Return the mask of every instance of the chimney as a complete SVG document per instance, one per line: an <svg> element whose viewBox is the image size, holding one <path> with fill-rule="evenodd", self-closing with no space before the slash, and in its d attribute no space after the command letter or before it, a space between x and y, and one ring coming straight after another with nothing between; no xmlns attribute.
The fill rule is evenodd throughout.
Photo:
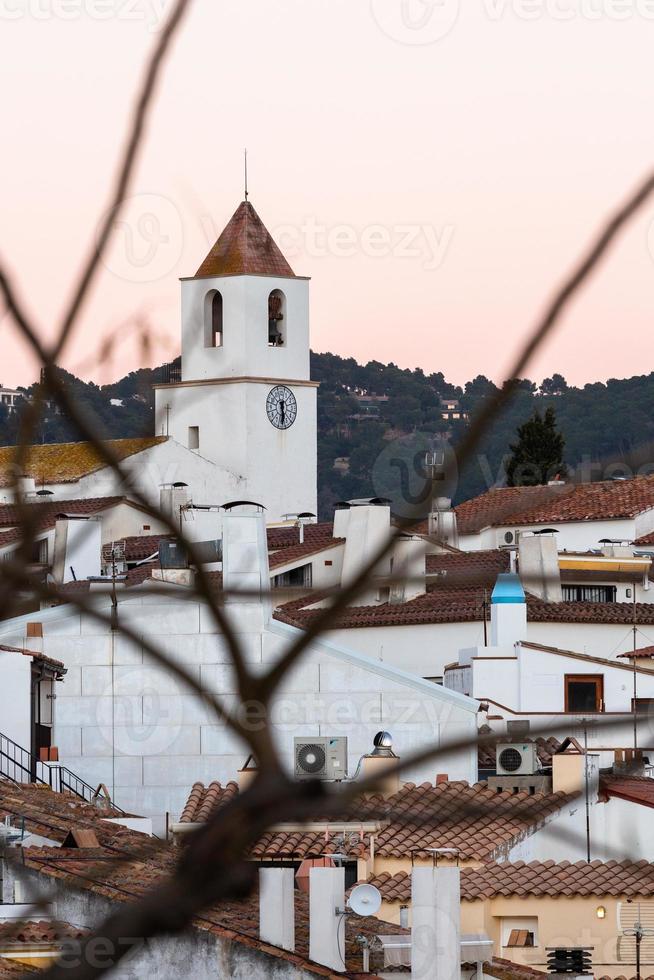
<svg viewBox="0 0 654 980"><path fill-rule="evenodd" d="M188 485L181 481L173 483L160 484L160 511L173 522L176 526L180 526L180 510L189 503L189 494Z"/></svg>
<svg viewBox="0 0 654 980"><path fill-rule="evenodd" d="M408 601L426 593L426 542L420 536L403 536L395 543L392 559L392 576L398 579L391 586L390 602L398 603Z"/></svg>
<svg viewBox="0 0 654 980"><path fill-rule="evenodd" d="M562 602L561 578L558 557L558 548L555 533L520 534L518 544L518 555L520 578L525 588L545 601L554 602Z"/></svg>
<svg viewBox="0 0 654 980"><path fill-rule="evenodd" d="M429 534L437 537L439 542L458 548L457 516L451 505L451 499L446 497L437 497L433 502L433 507L428 519L428 530Z"/></svg>
<svg viewBox="0 0 654 980"><path fill-rule="evenodd" d="M261 868L259 872L259 936L262 941L292 952L295 950L294 891L294 870L290 868Z"/></svg>
<svg viewBox="0 0 654 980"><path fill-rule="evenodd" d="M54 553L52 567L52 576L55 583L62 584L72 581L81 581L100 576L102 560L101 519L97 518L83 518L60 515L55 522Z"/></svg>
<svg viewBox="0 0 654 980"><path fill-rule="evenodd" d="M309 915L309 959L338 972L345 972L344 954L345 945L342 936L344 929L342 918L345 902L345 868L319 868L313 867L310 872Z"/></svg>
<svg viewBox="0 0 654 980"><path fill-rule="evenodd" d="M391 531L390 507L386 505L365 504L350 507L343 558L342 585L347 585L357 576L361 569L373 556L389 538ZM357 605L371 604L384 598L374 583L365 593L360 593L356 600ZM391 573L390 553L375 568L374 575L387 578ZM382 591L389 594L385 597L390 598L390 590L387 585Z"/></svg>
<svg viewBox="0 0 654 980"><path fill-rule="evenodd" d="M491 646L498 646L511 647L526 638L527 624L527 611L525 594L519 577L514 573L501 573L498 577L491 596Z"/></svg>
<svg viewBox="0 0 654 980"><path fill-rule="evenodd" d="M226 592L230 590L247 592L247 595L225 595L225 603L255 604L261 611L261 594L269 593L270 583L265 517L261 505L240 503L227 506L223 518L223 540L222 553L223 587Z"/></svg>
<svg viewBox="0 0 654 980"><path fill-rule="evenodd" d="M17 478L15 488L15 498L20 501L32 500L36 498L36 487L34 478L23 474Z"/></svg>
<svg viewBox="0 0 654 980"><path fill-rule="evenodd" d="M341 502L335 505L333 528L333 538L346 538L350 512L351 508L348 502Z"/></svg>
<svg viewBox="0 0 654 980"><path fill-rule="evenodd" d="M389 770L396 766L399 760L392 748L392 736L387 732L377 732L374 738L374 746L371 753L362 757L362 779L374 778L376 782L372 794L378 793L385 797L390 797L399 791L400 786L399 771L385 775Z"/></svg>
<svg viewBox="0 0 654 980"><path fill-rule="evenodd" d="M187 503L180 508L180 527L184 535L195 547L195 551L199 562L206 571L219 571L222 567L223 513L218 505L195 505L191 503Z"/></svg>
<svg viewBox="0 0 654 980"><path fill-rule="evenodd" d="M570 738L565 740L560 748L552 757L552 791L570 794L578 794L585 792L586 776L586 767L588 767L588 775L589 793L591 798L597 795L599 780L599 755L585 754L582 746L574 739Z"/></svg>
<svg viewBox="0 0 654 980"><path fill-rule="evenodd" d="M460 980L461 973L460 952L460 871L458 867L413 867L411 877L412 915L411 950L411 975L415 977L436 977L440 980Z"/></svg>

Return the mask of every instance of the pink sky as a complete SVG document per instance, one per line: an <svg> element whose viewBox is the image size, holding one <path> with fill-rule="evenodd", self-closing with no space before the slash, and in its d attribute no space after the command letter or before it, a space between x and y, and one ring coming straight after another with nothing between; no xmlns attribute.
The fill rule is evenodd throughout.
<svg viewBox="0 0 654 980"><path fill-rule="evenodd" d="M457 0L443 0L435 7L414 0L197 0L176 44L136 175L135 194L67 353L66 367L100 382L111 380L149 359L121 326L145 316L155 336L150 364L178 353L178 277L192 274L242 196L242 147L249 147L251 200L285 251L296 273L312 276L312 340L314 349L439 371L459 383L481 372L499 379L519 338L539 312L551 288L584 246L601 219L654 162L651 53L654 42L654 4L649 0L542 0L473 0L457 12ZM140 67L152 43L163 0L1 0L2 161L0 253L46 335L62 309L72 278L101 214ZM632 225L529 373L536 379L559 370L576 383L649 372L654 296L653 203ZM0 317L0 383L29 383L36 373L6 316ZM99 354L104 338L123 338L110 358Z"/></svg>

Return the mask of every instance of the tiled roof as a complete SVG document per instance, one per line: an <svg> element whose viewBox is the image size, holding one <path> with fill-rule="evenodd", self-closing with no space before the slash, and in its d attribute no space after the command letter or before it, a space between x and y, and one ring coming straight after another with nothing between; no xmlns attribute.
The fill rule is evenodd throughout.
<svg viewBox="0 0 654 980"><path fill-rule="evenodd" d="M239 205L216 242L196 272L196 277L207 276L240 275L266 275L286 277L294 277L293 271L250 202L244 200Z"/></svg>
<svg viewBox="0 0 654 980"><path fill-rule="evenodd" d="M651 646L643 647L627 653L617 654L618 658L625 659L643 658L654 659L654 645Z"/></svg>
<svg viewBox="0 0 654 980"><path fill-rule="evenodd" d="M536 828L558 811L570 797L563 794L498 793L482 783L471 786L461 780L436 784L405 784L400 791L387 799L376 797L358 801L349 817L356 832L357 822L368 818L382 820L382 829L375 836L375 854L387 857L429 856L428 849L436 847L458 848L462 860L489 860L513 841L515 837ZM326 839L325 832L298 830L266 833L252 850L252 857L301 858L319 856L342 849L342 841ZM215 783L206 788L201 784L194 784L182 817L183 821L200 821L238 792L237 784L231 782L225 787ZM361 856L368 852L368 839L362 836L360 840L351 844L351 854Z"/></svg>
<svg viewBox="0 0 654 980"><path fill-rule="evenodd" d="M25 648L11 646L4 644L0 644L0 652L6 652L17 653L43 663L51 667L61 676L62 676L68 671L63 662L50 658L40 651L36 651Z"/></svg>
<svg viewBox="0 0 654 980"><path fill-rule="evenodd" d="M468 534L479 532L486 527L632 518L654 506L654 477L637 477L626 481L604 481L595 483L529 487L495 488L458 506L456 510L459 533Z"/></svg>
<svg viewBox="0 0 654 980"><path fill-rule="evenodd" d="M223 786L220 782L212 782L206 787L200 781L194 784L184 809L180 818L180 822L203 822L207 820L213 811L238 795L239 787L238 782L230 781Z"/></svg>
<svg viewBox="0 0 654 980"><path fill-rule="evenodd" d="M14 980L14 978L21 978L29 976L33 977L34 967L22 963L5 957L0 957L0 980Z"/></svg>
<svg viewBox="0 0 654 980"><path fill-rule="evenodd" d="M0 923L0 946L6 947L10 945L26 945L55 944L67 939L82 939L88 934L88 929L75 926L67 922L22 920L18 922L14 920L6 920Z"/></svg>
<svg viewBox="0 0 654 980"><path fill-rule="evenodd" d="M330 970L308 960L309 946L309 917L308 898L299 892L295 892L295 954L261 942L258 937L259 929L258 896L256 892L246 899L222 902L204 910L194 921L195 928L212 933L218 938L256 949L297 966L305 973L329 978L358 976L362 963L361 948L356 939L357 935L373 936L401 932L398 927L371 917L348 917L345 923L346 973L335 974ZM135 900L149 890L156 888L173 870L179 851L169 844L144 858L138 857L131 861L124 861L126 848L118 854L105 849L95 850L89 856L97 867L102 862L102 872L95 871L93 880L88 876L89 861L77 851L44 847L23 849L26 866L53 878L73 883L78 888L85 889L113 901ZM373 973L366 980L378 980Z"/></svg>
<svg viewBox="0 0 654 980"><path fill-rule="evenodd" d="M103 557L107 562L111 557L112 546L122 548L126 562L134 562L141 561L157 554L160 541L170 539L170 534L153 534L138 536L129 536L103 546Z"/></svg>
<svg viewBox="0 0 654 980"><path fill-rule="evenodd" d="M461 899L471 901L501 896L573 897L582 896L654 896L654 864L644 861L627 861L559 862L492 862L477 868L461 868ZM386 901L409 901L411 894L411 878L407 872L384 873L371 877L370 883L378 887Z"/></svg>
<svg viewBox="0 0 654 980"><path fill-rule="evenodd" d="M302 559L310 557L336 547L344 543L344 539L336 539L329 537L320 542L317 538L306 540L302 543L298 543L276 551L269 555L269 565L270 569L275 569Z"/></svg>
<svg viewBox="0 0 654 980"><path fill-rule="evenodd" d="M654 532L651 532L638 538L633 542L634 545L640 547L647 547L654 546Z"/></svg>
<svg viewBox="0 0 654 980"><path fill-rule="evenodd" d="M375 605L350 607L339 615L331 628L351 629L368 627L422 625L461 622L483 622L485 591L483 586L449 588L445 577L441 584L429 584L426 593L405 603L383 603ZM654 603L610 602L546 602L527 595L527 618L531 622L577 623L632 625L635 620L638 625L654 626ZM308 608L321 597L316 594L281 605L275 612L275 618L304 629L323 610Z"/></svg>
<svg viewBox="0 0 654 980"><path fill-rule="evenodd" d="M103 468L107 465L90 443L86 442L36 445L28 447L26 460L22 468L25 475L34 478L37 485L76 482L84 476ZM105 443L121 461L133 455L166 441L166 437L148 437L114 440L109 440ZM0 447L0 486L11 486L15 474L14 465L17 447ZM58 501L59 507L64 502Z"/></svg>
<svg viewBox="0 0 654 980"><path fill-rule="evenodd" d="M0 777L0 820L9 815L16 826L24 817L26 831L62 843L72 828L93 830L102 845L113 846L123 840L143 840L143 836L116 824L108 823L105 818L123 816L109 805L101 808L67 793L57 793L42 785L28 784L18 784Z"/></svg>
<svg viewBox="0 0 654 980"><path fill-rule="evenodd" d="M497 957L493 957L492 962L483 964L483 971L484 975L493 977L497 980L540 980L545 977L552 977L545 971L541 971L520 963L516 963L510 960Z"/></svg>
<svg viewBox="0 0 654 980"><path fill-rule="evenodd" d="M601 795L608 798L613 797L654 808L654 779L646 777L630 776L618 776L611 775L602 777L600 785Z"/></svg>

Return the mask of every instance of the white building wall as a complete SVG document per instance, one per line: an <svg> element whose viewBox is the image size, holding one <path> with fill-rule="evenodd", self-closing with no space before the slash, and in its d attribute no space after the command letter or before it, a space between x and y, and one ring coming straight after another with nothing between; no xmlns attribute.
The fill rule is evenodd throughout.
<svg viewBox="0 0 654 980"><path fill-rule="evenodd" d="M518 523L508 526L486 528L475 534L459 534L459 547L463 550L470 551L492 549L505 545L504 534L508 530L532 533L540 527L554 528L557 532L556 539L559 551L584 551L600 548L599 542L603 538L622 539L631 541L640 534L648 533L654 523L654 511L632 519L574 521L564 522L544 522L540 525L522 525ZM638 531L639 526L649 530Z"/></svg>
<svg viewBox="0 0 654 980"><path fill-rule="evenodd" d="M19 745L29 750L31 746L31 658L18 653L0 651L0 732Z"/></svg>
<svg viewBox="0 0 654 980"><path fill-rule="evenodd" d="M201 702L163 668L151 664L140 643L134 643L69 607L59 607L4 624L4 640L24 634L27 618L37 618L44 624L43 652L64 662L68 668L65 682L58 686L56 738L62 762L91 784L105 783L119 805L131 812L153 817L155 833L161 830L166 811L178 817L194 781L231 780L250 752ZM369 664L355 653L325 641L314 646L283 684L273 709L273 726L285 765L292 767L294 735L347 735L349 773L353 774L361 755L370 750L374 734L382 728L392 731L396 751L402 757L425 745L476 736L478 704L387 665ZM239 701L226 644L205 607L171 587L169 597L149 595L142 589L119 602L119 619L182 663L207 690L219 694L228 708L236 711ZM264 626L262 607L246 603L228 608L252 669L265 671L297 634L293 628L273 621ZM472 747L443 755L436 761L408 769L405 777L414 781L433 780L436 771L447 771L452 779L476 780L476 750ZM108 597L98 597L97 602L107 611Z"/></svg>

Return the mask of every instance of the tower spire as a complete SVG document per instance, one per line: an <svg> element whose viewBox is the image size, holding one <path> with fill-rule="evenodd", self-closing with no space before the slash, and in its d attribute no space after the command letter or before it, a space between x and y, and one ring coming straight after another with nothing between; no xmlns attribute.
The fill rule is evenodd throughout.
<svg viewBox="0 0 654 980"><path fill-rule="evenodd" d="M248 199L248 175L247 152L247 147L244 150L244 199L247 203Z"/></svg>

